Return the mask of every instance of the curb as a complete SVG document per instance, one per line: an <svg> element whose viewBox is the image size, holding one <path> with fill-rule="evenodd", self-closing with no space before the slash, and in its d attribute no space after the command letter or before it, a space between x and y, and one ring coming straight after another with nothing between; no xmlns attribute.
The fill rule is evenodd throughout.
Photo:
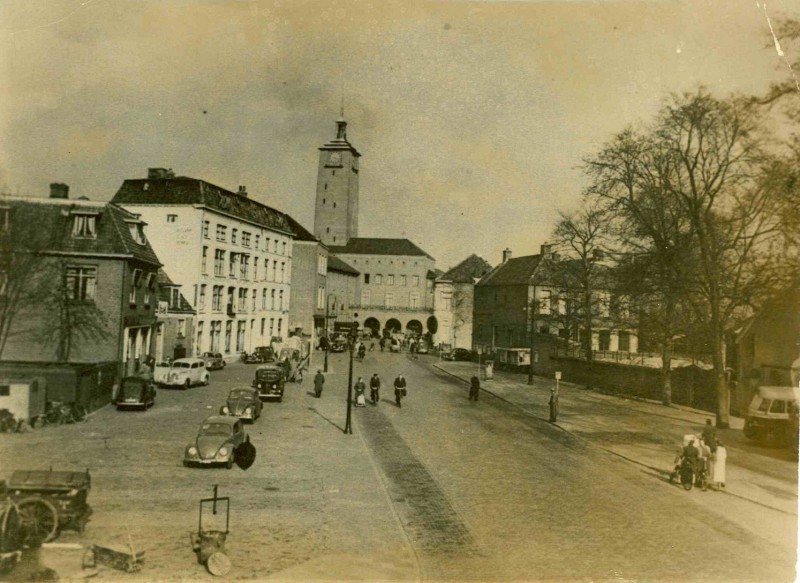
<svg viewBox="0 0 800 583"><path fill-rule="evenodd" d="M664 473L663 469L648 464L593 443L585 438L579 436L565 428L546 419L533 414L526 409L502 396L481 387L481 390L515 407L529 416L547 423L574 437L574 438L585 442L591 446L620 458L624 460L650 469L659 473ZM780 513L792 516L797 516L796 513L790 512L741 495L732 493L727 490L719 490L719 492L737 498L747 501ZM454 373L441 368L437 363L434 363L434 367L441 371L468 385L471 383ZM684 421L677 418L655 414L651 415Z"/></svg>

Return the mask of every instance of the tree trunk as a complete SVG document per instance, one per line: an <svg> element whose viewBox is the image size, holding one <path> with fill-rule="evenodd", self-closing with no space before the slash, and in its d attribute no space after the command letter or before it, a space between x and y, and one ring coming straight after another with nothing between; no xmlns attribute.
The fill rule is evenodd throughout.
<svg viewBox="0 0 800 583"><path fill-rule="evenodd" d="M724 342L721 329L718 325L714 327L713 350L712 358L713 364L714 374L716 381L717 403L716 428L725 429L729 428L729 419L730 399L725 371L724 348Z"/></svg>
<svg viewBox="0 0 800 583"><path fill-rule="evenodd" d="M673 344L671 324L674 316L674 302L671 298L667 298L665 308L664 317L664 334L662 346L662 368L661 372L662 390L662 405L666 406L670 406L672 402L671 371L671 359Z"/></svg>

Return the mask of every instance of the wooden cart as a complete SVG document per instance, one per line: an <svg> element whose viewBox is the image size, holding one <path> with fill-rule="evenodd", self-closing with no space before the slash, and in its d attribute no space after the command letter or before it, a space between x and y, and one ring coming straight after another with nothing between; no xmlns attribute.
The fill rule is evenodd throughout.
<svg viewBox="0 0 800 583"><path fill-rule="evenodd" d="M38 470L34 471L17 471L13 473L0 498L4 498L14 503L18 510L20 529L25 544L47 542L55 539L60 530L68 528L82 532L91 513L91 509L87 502L88 492L91 487L91 479L88 469L84 472Z"/></svg>

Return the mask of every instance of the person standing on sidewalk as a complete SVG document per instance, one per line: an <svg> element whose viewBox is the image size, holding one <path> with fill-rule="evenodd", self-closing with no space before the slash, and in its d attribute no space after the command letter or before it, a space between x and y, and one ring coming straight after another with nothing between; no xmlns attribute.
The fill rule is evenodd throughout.
<svg viewBox="0 0 800 583"><path fill-rule="evenodd" d="M401 400L406 394L406 381L401 373L396 378L394 382L394 389L397 407L401 407Z"/></svg>
<svg viewBox="0 0 800 583"><path fill-rule="evenodd" d="M314 379L314 383L315 397L320 399L323 388L325 380L324 376L319 369L316 374Z"/></svg>
<svg viewBox="0 0 800 583"><path fill-rule="evenodd" d="M476 376L472 376L470 380L471 384L469 392L469 400L478 402L478 398L480 389L480 379Z"/></svg>
<svg viewBox="0 0 800 583"><path fill-rule="evenodd" d="M707 419L706 424L702 432L702 439L705 444L709 447L712 452L715 451L717 439L716 438L716 429L712 423L712 419Z"/></svg>
<svg viewBox="0 0 800 583"><path fill-rule="evenodd" d="M558 408L558 395L555 390L555 388L551 388L551 393L549 401L550 416L549 421L553 423L557 422Z"/></svg>
<svg viewBox="0 0 800 583"><path fill-rule="evenodd" d="M710 479L712 483L716 485L717 489L725 487L726 475L726 465L727 451L722 442L717 440L714 455L713 474Z"/></svg>

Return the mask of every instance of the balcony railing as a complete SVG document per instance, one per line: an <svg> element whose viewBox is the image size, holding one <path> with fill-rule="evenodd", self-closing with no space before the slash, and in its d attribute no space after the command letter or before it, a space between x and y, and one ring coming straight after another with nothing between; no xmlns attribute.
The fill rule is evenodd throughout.
<svg viewBox="0 0 800 583"><path fill-rule="evenodd" d="M388 306L381 304L378 305L362 304L355 306L351 306L351 310L359 309L364 310L391 311L416 312L433 313L433 307L420 307L398 306Z"/></svg>

